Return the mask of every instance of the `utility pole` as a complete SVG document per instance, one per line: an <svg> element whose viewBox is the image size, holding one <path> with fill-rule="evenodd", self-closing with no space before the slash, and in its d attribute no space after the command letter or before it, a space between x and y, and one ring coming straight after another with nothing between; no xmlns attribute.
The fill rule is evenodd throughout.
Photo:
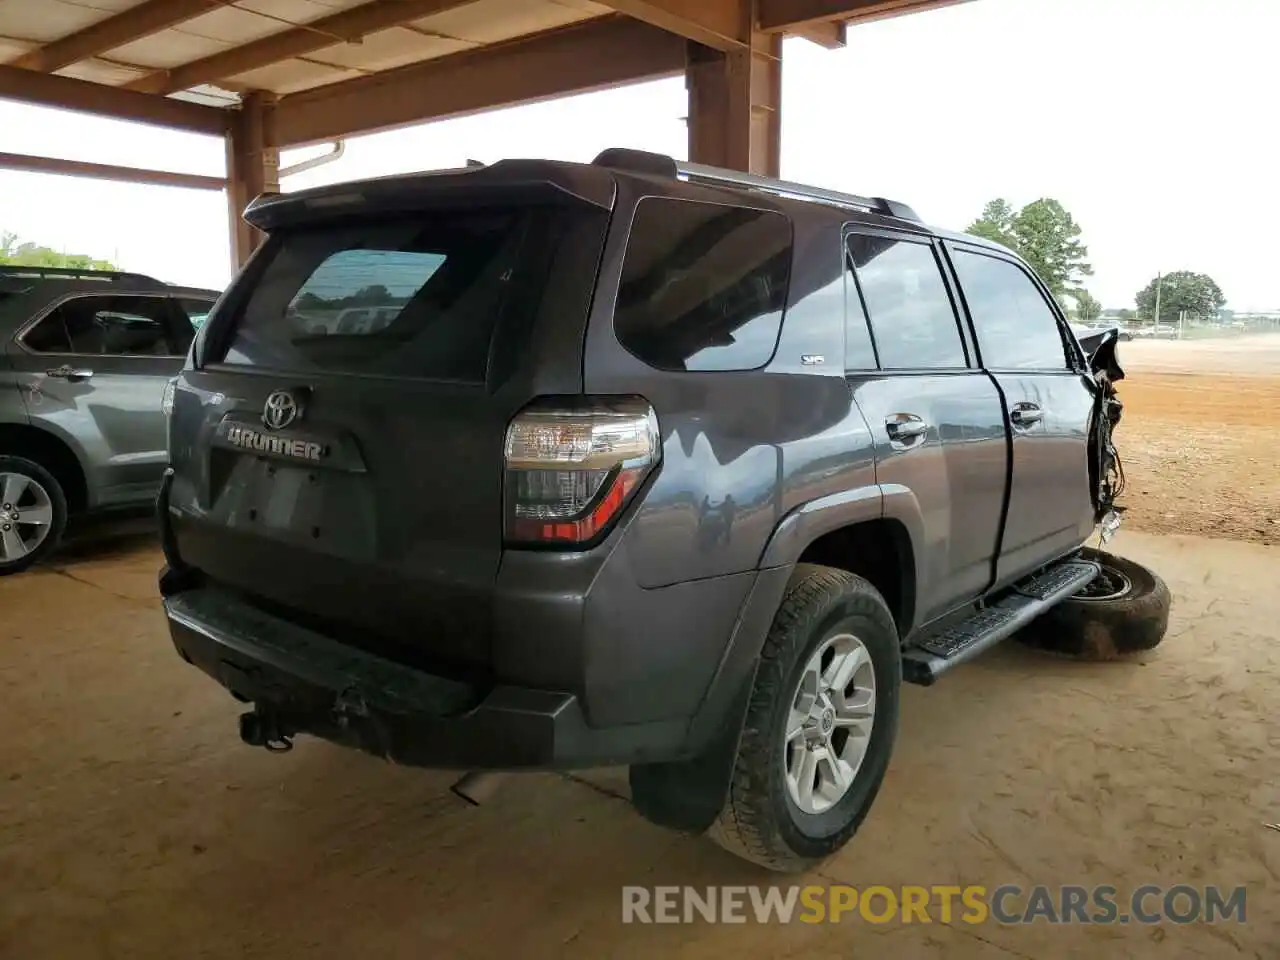
<svg viewBox="0 0 1280 960"><path fill-rule="evenodd" d="M1157 284L1154 319L1155 327L1155 332L1158 336L1160 328L1161 305L1162 283L1162 273L1157 273Z"/></svg>

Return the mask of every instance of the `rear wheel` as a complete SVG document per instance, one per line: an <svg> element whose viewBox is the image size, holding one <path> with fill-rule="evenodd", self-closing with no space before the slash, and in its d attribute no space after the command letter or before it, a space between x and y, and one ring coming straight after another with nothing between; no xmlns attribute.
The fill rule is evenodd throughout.
<svg viewBox="0 0 1280 960"><path fill-rule="evenodd" d="M866 815L883 780L896 733L902 658L894 621L881 595L866 580L833 568L802 564L796 570L764 646L725 804L709 836L727 850L771 869L790 872L803 870L840 849L850 839Z"/></svg>
<svg viewBox="0 0 1280 960"><path fill-rule="evenodd" d="M1167 631L1171 597L1168 587L1158 575L1139 563L1101 550L1084 548L1082 556L1099 564L1102 572L1074 596L1058 604L1035 621L1025 632L1025 641L1034 646L1087 660L1110 660L1122 655L1152 649L1161 642Z"/></svg>
<svg viewBox="0 0 1280 960"><path fill-rule="evenodd" d="M65 529L67 514L66 500L61 486L53 475L38 463L20 457L0 456L0 576L20 572L50 554L57 546Z"/></svg>

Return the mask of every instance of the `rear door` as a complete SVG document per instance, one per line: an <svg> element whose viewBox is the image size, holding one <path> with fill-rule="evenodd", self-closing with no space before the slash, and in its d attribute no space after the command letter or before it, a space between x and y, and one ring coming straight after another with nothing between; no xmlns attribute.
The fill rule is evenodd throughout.
<svg viewBox="0 0 1280 960"><path fill-rule="evenodd" d="M1079 546L1091 533L1094 513L1088 471L1088 439L1094 394L1069 345L1069 332L1041 286L1023 265L1012 259L982 249L953 244L948 249L974 327L982 361L1003 392L1012 441L1011 489L997 578L1006 583Z"/></svg>
<svg viewBox="0 0 1280 960"><path fill-rule="evenodd" d="M846 237L853 282L848 304L851 346L867 341L866 326L870 320L871 350L851 349L847 372L859 406L876 439L877 479L887 494L906 490L918 503L924 541L914 544L923 566L917 604L923 623L983 594L992 580L1007 479L1007 443L1000 397L993 381L973 363L933 241L924 237L859 229ZM876 369L857 369L874 362Z"/></svg>
<svg viewBox="0 0 1280 960"><path fill-rule="evenodd" d="M513 373L525 360L533 317L545 307L559 236L559 215L534 209L492 209L299 227L276 232L204 331L198 369L185 371L176 393L173 426L175 532L182 559L249 598L408 662L475 663L487 659L488 607L502 552L503 448L506 424L534 394L530 381ZM582 294L576 308L558 310L557 322L581 333L594 276L574 270L565 281ZM580 389L580 353L557 358L575 372L574 390Z"/></svg>
<svg viewBox="0 0 1280 960"><path fill-rule="evenodd" d="M154 495L166 462L163 397L166 381L179 370L186 347L165 295L114 293L75 294L62 299L20 331L10 357L32 421L70 440L83 451L91 475L90 488L94 506L134 503Z"/></svg>

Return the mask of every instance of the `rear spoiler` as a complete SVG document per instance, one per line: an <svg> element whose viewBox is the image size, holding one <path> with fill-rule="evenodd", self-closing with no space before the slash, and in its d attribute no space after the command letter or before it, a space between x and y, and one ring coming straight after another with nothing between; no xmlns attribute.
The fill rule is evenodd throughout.
<svg viewBox="0 0 1280 960"><path fill-rule="evenodd" d="M611 211L617 187L609 171L578 165L536 160L504 160L492 165L470 165L464 168L371 179L282 194L264 194L255 199L244 212L244 220L259 230L268 231L286 224L320 221L344 216L378 214L439 206L443 201L451 205L509 205L579 202Z"/></svg>

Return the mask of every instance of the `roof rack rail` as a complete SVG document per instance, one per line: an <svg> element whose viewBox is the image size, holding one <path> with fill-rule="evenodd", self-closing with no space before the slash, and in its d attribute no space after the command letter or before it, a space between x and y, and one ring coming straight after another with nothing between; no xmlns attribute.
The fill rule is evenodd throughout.
<svg viewBox="0 0 1280 960"><path fill-rule="evenodd" d="M920 222L920 216L907 204L879 197L865 197L774 178L706 165L677 161L666 155L624 148L612 148L604 151L594 160L593 164L639 173L684 179L689 182L754 190L787 198L814 201L870 212L885 216Z"/></svg>
<svg viewBox="0 0 1280 960"><path fill-rule="evenodd" d="M144 283L152 285L165 285L154 278L143 274L121 271L110 271L64 267L46 267L5 264L0 266L0 276L36 279L86 279L122 283Z"/></svg>

